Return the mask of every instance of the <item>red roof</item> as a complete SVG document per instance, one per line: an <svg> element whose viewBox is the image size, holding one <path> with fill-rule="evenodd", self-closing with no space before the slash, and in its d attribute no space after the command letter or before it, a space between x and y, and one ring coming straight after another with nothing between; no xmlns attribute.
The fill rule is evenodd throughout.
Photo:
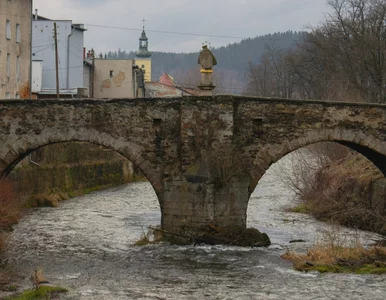
<svg viewBox="0 0 386 300"><path fill-rule="evenodd" d="M160 78L158 82L165 85L170 86L176 86L176 83L175 85L174 80L169 74L165 73L160 77Z"/></svg>

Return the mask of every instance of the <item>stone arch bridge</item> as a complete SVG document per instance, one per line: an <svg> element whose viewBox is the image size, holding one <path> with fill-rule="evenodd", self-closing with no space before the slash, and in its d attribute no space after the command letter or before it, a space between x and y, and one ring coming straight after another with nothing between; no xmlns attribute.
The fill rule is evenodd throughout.
<svg viewBox="0 0 386 300"><path fill-rule="evenodd" d="M21 159L40 147L56 143L72 141L83 141L105 146L120 153L142 170L154 188L159 200L162 214L162 226L165 230L178 231L185 227L195 228L208 224L216 224L220 226L245 226L247 208L250 195L269 166L291 151L317 142L332 141L345 145L361 153L374 163L386 175L386 105L377 105L331 102L252 98L229 96L212 97L192 97L173 99L135 99L103 100L18 100L0 101L0 177L4 178Z"/></svg>

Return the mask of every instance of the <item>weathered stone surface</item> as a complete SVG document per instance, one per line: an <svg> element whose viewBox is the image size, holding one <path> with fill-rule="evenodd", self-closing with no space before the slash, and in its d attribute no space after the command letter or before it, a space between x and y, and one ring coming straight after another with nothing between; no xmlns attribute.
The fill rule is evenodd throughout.
<svg viewBox="0 0 386 300"><path fill-rule="evenodd" d="M3 177L24 157L37 148L50 144L69 141L85 141L105 146L122 154L142 170L156 191L162 212L162 225L164 229L178 231L183 226L195 228L209 224L246 227L246 211L250 194L269 166L290 152L313 143L325 141L335 141L358 151L371 160L386 175L386 106L378 105L329 102L250 98L227 96L213 97L195 97L172 99L73 100L65 101L48 100L44 101L0 101L0 173Z"/></svg>

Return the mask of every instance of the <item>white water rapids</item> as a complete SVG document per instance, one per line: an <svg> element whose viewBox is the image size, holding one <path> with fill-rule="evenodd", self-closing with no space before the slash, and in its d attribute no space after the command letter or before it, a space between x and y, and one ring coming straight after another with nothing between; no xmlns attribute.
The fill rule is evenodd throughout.
<svg viewBox="0 0 386 300"><path fill-rule="evenodd" d="M309 216L285 212L285 208L295 204L295 196L277 175L277 165L273 165L260 182L250 200L248 211L248 226L257 228L270 236L273 245L268 248L255 249L218 246L184 246L156 245L137 247L132 245L148 227L160 224L160 211L156 196L149 183L135 183L91 194L62 202L59 208L44 208L32 209L15 228L6 257L17 273L26 277L22 284L29 289L28 278L35 268L42 267L47 278L54 284L69 288L69 293L60 297L64 299L98 300L103 299L222 299L276 299L386 299L386 276L337 274L302 273L293 270L290 263L281 259L280 255L288 248L305 251L326 231L332 230L329 226L315 220ZM366 244L380 237L366 232L360 232L343 228L340 232L346 239L360 237ZM296 239L303 239L305 243L289 243ZM287 163L284 158L280 163Z"/></svg>

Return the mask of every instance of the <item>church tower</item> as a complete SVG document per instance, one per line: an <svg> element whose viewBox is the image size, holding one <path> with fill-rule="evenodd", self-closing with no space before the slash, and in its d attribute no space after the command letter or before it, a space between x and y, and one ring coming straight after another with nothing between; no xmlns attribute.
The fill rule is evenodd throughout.
<svg viewBox="0 0 386 300"><path fill-rule="evenodd" d="M135 64L140 68L144 70L145 70L145 82L151 82L151 57L152 53L148 50L148 39L145 32L145 27L143 24L143 30L141 35L139 39L139 49L140 50L136 51L136 55ZM142 21L145 22L145 20Z"/></svg>

